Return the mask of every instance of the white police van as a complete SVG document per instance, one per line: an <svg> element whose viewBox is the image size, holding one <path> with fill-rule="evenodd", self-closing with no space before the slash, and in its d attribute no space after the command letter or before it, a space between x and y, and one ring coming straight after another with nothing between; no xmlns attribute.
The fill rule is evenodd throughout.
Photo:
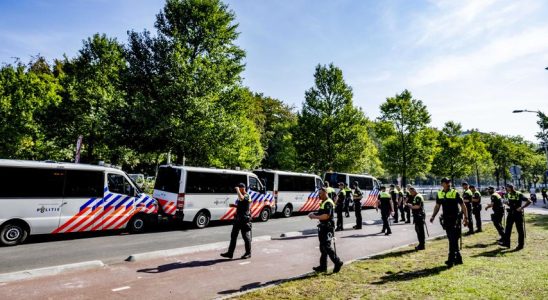
<svg viewBox="0 0 548 300"><path fill-rule="evenodd" d="M308 212L318 210L320 203L318 192L322 185L322 181L320 177L313 174L299 173L271 170L257 170L253 171L265 185L268 192L274 195L275 203L274 211L285 217L290 217L293 212Z"/></svg>
<svg viewBox="0 0 548 300"><path fill-rule="evenodd" d="M42 162L0 159L0 226L0 243L6 245L15 245L22 242L31 234L51 234L119 229L127 228L132 232L142 232L148 221L156 217L158 206L156 200L139 191L123 171L113 168L80 164L49 162Z"/></svg>
<svg viewBox="0 0 548 300"><path fill-rule="evenodd" d="M351 189L354 182L358 182L358 186L363 193L363 197L361 201L363 207L375 207L377 202L377 198L379 194L380 183L376 178L370 175L366 174L336 173L338 172L328 172L324 174L324 181L329 182L331 187L335 188L338 194L338 183L340 182L347 183Z"/></svg>
<svg viewBox="0 0 548 300"><path fill-rule="evenodd" d="M163 165L159 167L153 195L159 201L161 213L186 222L193 222L197 228L204 228L213 220L233 220L237 209L229 207L229 204L234 204L237 199L235 188L239 183L246 183L252 201L251 208L252 217L261 221L266 221L270 218L274 205L273 194L268 194L256 175L250 172L233 170L169 165Z"/></svg>

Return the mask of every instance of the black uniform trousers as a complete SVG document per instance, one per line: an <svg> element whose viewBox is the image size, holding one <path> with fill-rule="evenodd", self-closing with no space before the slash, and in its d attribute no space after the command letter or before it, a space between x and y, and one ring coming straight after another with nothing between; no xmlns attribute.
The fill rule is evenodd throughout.
<svg viewBox="0 0 548 300"><path fill-rule="evenodd" d="M411 209L407 206L405 200L400 207L401 215L402 222L410 223L411 221Z"/></svg>
<svg viewBox="0 0 548 300"><path fill-rule="evenodd" d="M416 231L419 244L419 248L420 247L425 245L425 225L424 217L421 215L414 214L413 216L415 228L415 232Z"/></svg>
<svg viewBox="0 0 548 300"><path fill-rule="evenodd" d="M334 250L331 244L332 240L334 236L333 228L327 224L325 225L320 224L318 227L318 234L320 245L319 247L321 255L320 258L320 268L327 268L327 257L329 257L332 262L338 265L341 261Z"/></svg>
<svg viewBox="0 0 548 300"><path fill-rule="evenodd" d="M398 217L398 201L396 200L392 200L394 209L394 222L398 222L399 218ZM402 212L402 216L403 218L403 214Z"/></svg>
<svg viewBox="0 0 548 300"><path fill-rule="evenodd" d="M340 204L338 203L335 208L335 211L337 215L336 228L339 229L343 229L343 220L344 204L340 203Z"/></svg>
<svg viewBox="0 0 548 300"><path fill-rule="evenodd" d="M383 232L392 233L391 229L389 225L389 221L390 211L389 209L382 209L381 207L381 216L383 223L383 228L382 230Z"/></svg>
<svg viewBox="0 0 548 300"><path fill-rule="evenodd" d="M358 229L362 228L362 215L361 211L362 209L361 200L354 200L354 208L356 219L356 228Z"/></svg>
<svg viewBox="0 0 548 300"><path fill-rule="evenodd" d="M242 237L244 241L245 247L245 254L251 254L251 249L252 231L251 233L252 224L251 222L239 221L235 221L231 233L231 238L228 250L228 253L233 254L235 250L238 234L241 232Z"/></svg>
<svg viewBox="0 0 548 300"><path fill-rule="evenodd" d="M476 224L477 231L482 231L481 212L481 204L479 203L472 203L472 211Z"/></svg>
<svg viewBox="0 0 548 300"><path fill-rule="evenodd" d="M468 228L470 233L471 233L475 230L473 230L474 227L472 207L472 203L470 202L466 202L463 204L465 204L467 211L467 215L466 217L468 221Z"/></svg>
<svg viewBox="0 0 548 300"><path fill-rule="evenodd" d="M506 221L506 225L504 243L509 245L512 232L512 228L515 223L518 234L518 246L524 246L525 235L524 230L524 222L523 213L515 210L510 210L507 217Z"/></svg>
<svg viewBox="0 0 548 300"><path fill-rule="evenodd" d="M448 260L450 263L454 263L458 261L462 261L462 259L459 248L459 239L461 235L460 219L451 218L453 219L448 219L444 220L445 225L445 229L447 236L449 244Z"/></svg>
<svg viewBox="0 0 548 300"><path fill-rule="evenodd" d="M346 196L344 203L344 211L346 216L349 217L350 213L350 204L351 200L350 197L352 196Z"/></svg>
<svg viewBox="0 0 548 300"><path fill-rule="evenodd" d="M504 216L504 211L498 211L492 214L491 215L491 219L493 223L493 224L500 236L500 239L503 240L505 235L504 234L504 229L502 225L502 221Z"/></svg>

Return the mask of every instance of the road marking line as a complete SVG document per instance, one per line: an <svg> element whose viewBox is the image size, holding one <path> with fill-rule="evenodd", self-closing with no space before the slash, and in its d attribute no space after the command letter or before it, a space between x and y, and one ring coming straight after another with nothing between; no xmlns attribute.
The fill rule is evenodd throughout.
<svg viewBox="0 0 548 300"><path fill-rule="evenodd" d="M241 265L250 264L250 262L240 262L242 263L238 263Z"/></svg>
<svg viewBox="0 0 548 300"><path fill-rule="evenodd" d="M116 292L124 290L130 289L130 286L123 286L125 287L121 287L113 289L111 290L114 292Z"/></svg>

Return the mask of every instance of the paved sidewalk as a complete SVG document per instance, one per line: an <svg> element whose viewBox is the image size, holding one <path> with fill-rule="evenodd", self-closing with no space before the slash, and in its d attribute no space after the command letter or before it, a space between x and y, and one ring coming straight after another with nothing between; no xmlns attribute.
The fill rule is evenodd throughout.
<svg viewBox="0 0 548 300"><path fill-rule="evenodd" d="M312 267L318 265L319 252L317 236L305 236L278 240L253 243L253 257L248 260L226 260L221 258L218 251L209 251L174 257L145 261L129 262L111 265L95 270L0 284L0 298L9 299L41 299L48 298L95 299L100 298L117 299L138 297L142 299L159 298L201 299L222 297L237 292L257 287L310 272ZM338 254L346 261L371 255L397 247L417 242L413 224L393 224L393 235L388 237L378 233L383 225L376 221L374 225L365 225L362 230L346 230L336 235L336 243ZM434 224L428 224L431 237L444 234L437 220ZM236 258L243 253L240 245L237 249Z"/></svg>

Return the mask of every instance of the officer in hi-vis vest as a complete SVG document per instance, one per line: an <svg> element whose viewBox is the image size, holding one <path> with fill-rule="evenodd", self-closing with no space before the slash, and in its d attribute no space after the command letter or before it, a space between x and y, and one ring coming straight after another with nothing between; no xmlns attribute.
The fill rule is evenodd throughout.
<svg viewBox="0 0 548 300"><path fill-rule="evenodd" d="M415 229L419 243L415 250L425 250L425 221L424 200L422 195L418 193L414 187L410 185L409 190L412 200L408 205L412 211L414 224L415 225Z"/></svg>
<svg viewBox="0 0 548 300"><path fill-rule="evenodd" d="M389 218L394 212L394 208L391 196L390 194L386 192L386 186L381 186L379 195L378 196L377 207L381 206L380 207L381 211L381 215L383 223L383 227L381 233L385 233L385 235L390 235L392 232L389 223Z"/></svg>
<svg viewBox="0 0 548 300"><path fill-rule="evenodd" d="M515 223L518 234L518 245L515 250L521 250L524 246L525 236L524 209L532 203L531 199L527 199L521 192L515 190L513 184L508 184L506 188L507 194L506 192L504 204L508 205L505 233L503 240L498 244L509 249L510 245L510 239L512 231L512 228ZM523 201L526 204L522 205Z"/></svg>
<svg viewBox="0 0 548 300"><path fill-rule="evenodd" d="M467 219L468 225L468 232L465 234L469 235L474 233L473 224L474 226L472 211L472 202L473 194L469 187L469 185L466 181L462 183L463 191L462 197L468 213L463 216Z"/></svg>
<svg viewBox="0 0 548 300"><path fill-rule="evenodd" d="M442 225L446 232L449 243L449 247L448 260L444 263L449 267L455 266L463 263L462 257L459 250L458 241L460 237L460 226L461 218L464 226L468 226L466 217L462 218L463 215L467 215L467 210L459 193L455 189L451 188L451 180L447 178L443 178L441 181L442 188L439 192L438 190L436 203L432 217L429 219L432 224L441 206L443 210L443 215L439 218ZM459 213L459 205L461 209Z"/></svg>
<svg viewBox="0 0 548 300"><path fill-rule="evenodd" d="M343 264L332 247L331 243L334 237L334 221L333 223L334 204L333 200L328 197L327 189L324 187L319 190L319 197L321 200L320 208L316 213L312 212L307 216L311 219L315 219L319 220L318 231L318 236L320 244L320 265L313 268L314 271L319 272L327 272L327 258L328 256L335 265L333 271L335 273L339 272Z"/></svg>
<svg viewBox="0 0 548 300"><path fill-rule="evenodd" d="M471 205L472 209L472 214L475 220L476 226L476 233L481 232L482 232L481 210L482 209L481 202L481 193L477 190L476 189L474 185L470 185L470 190L472 193L472 201Z"/></svg>
<svg viewBox="0 0 548 300"><path fill-rule="evenodd" d="M491 220L499 235L497 242L502 242L504 237L504 230L502 226L502 222L504 215L504 209L502 201L502 198L499 193L496 192L494 186L488 186L488 192L491 198L491 203L486 206L485 211L492 207L493 211L493 214L491 214Z"/></svg>

